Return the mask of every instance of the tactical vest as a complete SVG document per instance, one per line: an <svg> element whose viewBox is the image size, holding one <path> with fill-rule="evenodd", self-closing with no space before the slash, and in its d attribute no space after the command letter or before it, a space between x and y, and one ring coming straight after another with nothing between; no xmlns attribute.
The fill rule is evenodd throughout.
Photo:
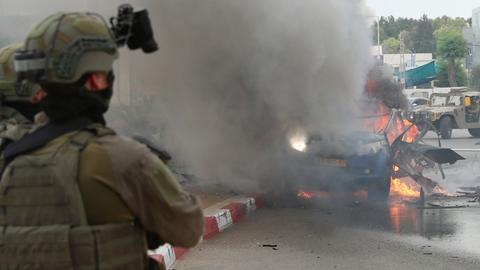
<svg viewBox="0 0 480 270"><path fill-rule="evenodd" d="M111 130L97 124L79 132L52 153L37 155L26 154L16 157L5 169L0 184L0 270L28 269L33 270L109 270L118 269L133 270L146 268L146 246L144 232L132 224L112 224L89 226L78 185L78 172L80 155L91 139L115 133Z"/></svg>

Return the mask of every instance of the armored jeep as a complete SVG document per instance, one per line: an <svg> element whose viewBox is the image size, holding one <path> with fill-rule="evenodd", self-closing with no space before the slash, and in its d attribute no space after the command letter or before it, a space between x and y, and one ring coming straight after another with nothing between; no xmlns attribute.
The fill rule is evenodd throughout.
<svg viewBox="0 0 480 270"><path fill-rule="evenodd" d="M417 121L422 120L427 121L432 124L429 127L438 131L442 139L451 139L453 129L467 129L472 136L476 137L480 137L480 91L472 90L465 88L461 89L455 89L448 93L433 93L430 97L428 105L426 106L419 107L413 110L413 118Z"/></svg>

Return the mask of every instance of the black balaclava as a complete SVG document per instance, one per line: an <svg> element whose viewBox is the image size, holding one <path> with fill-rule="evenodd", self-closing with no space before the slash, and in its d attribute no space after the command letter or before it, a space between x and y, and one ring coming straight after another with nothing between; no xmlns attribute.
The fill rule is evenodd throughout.
<svg viewBox="0 0 480 270"><path fill-rule="evenodd" d="M108 85L109 85L107 89L95 92L88 91L84 86L89 74L84 75L82 78L75 83L71 84L47 83L41 85L47 94L40 103L43 110L53 123L61 123L74 118L83 117L88 117L91 121L106 124L103 115L108 109L110 100L113 94L113 87L114 77L113 72L109 72L107 77Z"/></svg>

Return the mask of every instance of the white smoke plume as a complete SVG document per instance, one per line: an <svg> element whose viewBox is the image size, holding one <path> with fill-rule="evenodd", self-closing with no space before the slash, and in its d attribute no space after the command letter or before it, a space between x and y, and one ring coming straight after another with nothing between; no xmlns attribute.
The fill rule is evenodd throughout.
<svg viewBox="0 0 480 270"><path fill-rule="evenodd" d="M255 188L258 180L282 178L287 167L285 156L289 134L300 128L312 134L328 135L349 132L359 125L360 113L357 109L357 101L363 90L370 63L370 36L362 2L355 0L304 0L300 1L280 0L246 0L170 1L164 0L150 6L152 16L158 16L153 23L160 49L156 56L144 57L133 66L131 74L143 73L134 86L155 88L150 92L147 118L149 122L162 127L160 131L162 142L177 160L183 161L187 169L201 178L223 183L233 188Z"/></svg>
<svg viewBox="0 0 480 270"><path fill-rule="evenodd" d="M189 171L199 177L234 188L254 189L259 181L284 178L290 168L286 156L290 135L300 131L326 136L349 132L360 126L360 113L357 108L357 101L363 90L370 63L370 33L367 23L370 14L363 1L355 0L202 0L161 0L155 1L129 0L133 6L149 8L160 51L153 55L144 55L138 52L122 52L121 67L117 72L116 89L132 88L130 94L116 100L132 100L135 121L129 123L136 133L156 133L162 144ZM6 16L19 16L28 21L24 27L17 28L16 35L3 26L2 35L15 42L26 34L30 25L56 11L88 10L99 12L107 17L115 14L116 4L123 2L117 0L106 3L97 0L75 1L55 0L55 5L44 6L34 1L25 1L20 4L12 0L5 0L2 7ZM110 119L118 118L118 111L113 110L109 115ZM142 102L134 102L139 96L146 97Z"/></svg>

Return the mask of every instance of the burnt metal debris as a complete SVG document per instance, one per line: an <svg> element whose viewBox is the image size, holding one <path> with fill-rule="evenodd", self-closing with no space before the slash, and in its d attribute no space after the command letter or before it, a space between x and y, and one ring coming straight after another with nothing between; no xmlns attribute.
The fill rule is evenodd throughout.
<svg viewBox="0 0 480 270"><path fill-rule="evenodd" d="M425 169L438 169L441 173L443 178L445 178L442 166L444 164L453 164L460 160L464 160L466 159L450 148L445 148L428 145L422 142L423 137L426 135L426 131L419 131L414 138L410 142L406 142L404 138L412 128L416 128L417 127L413 124L399 135L391 145L391 149L394 165L398 167L398 171L394 173L394 177L401 178L399 177L409 176L414 180L429 194L433 192L435 188L439 187L438 183L429 178L425 177L423 173ZM406 120L401 111L393 109L391 112L391 118L397 117L402 121Z"/></svg>
<svg viewBox="0 0 480 270"><path fill-rule="evenodd" d="M458 193L460 197L470 198L472 199L468 202L480 202L480 186L476 186L478 187L462 187L456 192Z"/></svg>

